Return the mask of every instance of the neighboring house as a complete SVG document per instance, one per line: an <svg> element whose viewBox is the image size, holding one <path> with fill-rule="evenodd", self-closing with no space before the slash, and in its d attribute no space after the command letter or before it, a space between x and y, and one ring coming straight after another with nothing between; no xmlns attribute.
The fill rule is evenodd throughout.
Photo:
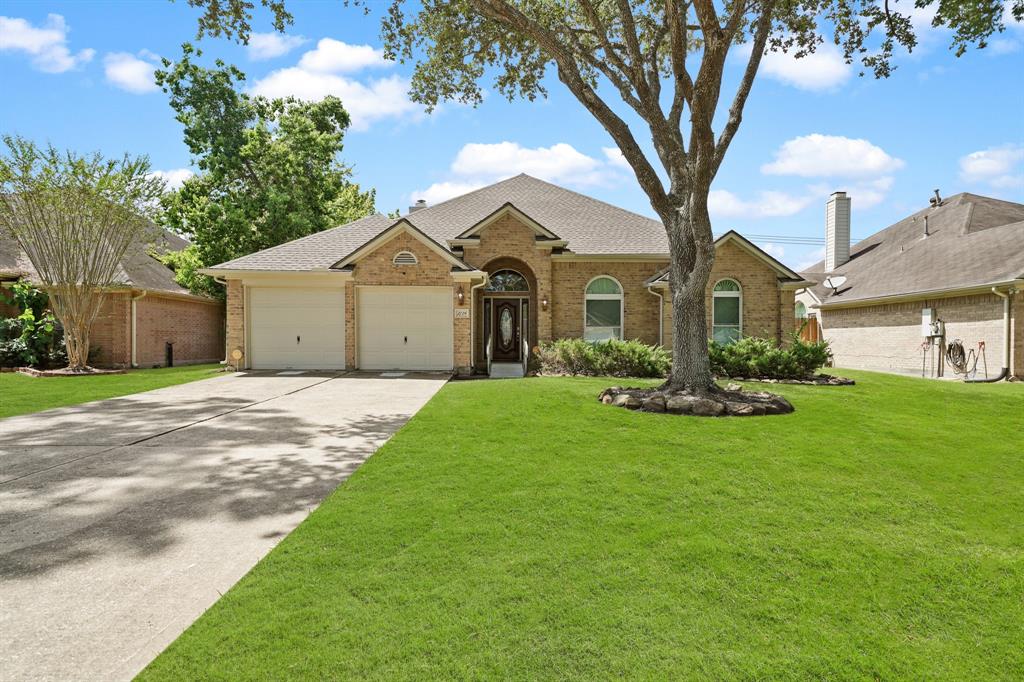
<svg viewBox="0 0 1024 682"><path fill-rule="evenodd" d="M241 367L487 372L493 363L522 364L536 343L569 336L594 340L621 338L671 346L671 316L667 282L668 246L662 223L525 175L520 175L428 208L421 202L400 219L375 215L210 268L205 273L227 282L227 353L242 352ZM794 290L810 283L732 231L716 241L717 257L707 291L709 328L722 340L742 334L782 339L793 327Z"/></svg>
<svg viewBox="0 0 1024 682"><path fill-rule="evenodd" d="M222 302L193 294L176 283L173 271L149 254L183 249L189 243L169 232L160 229L149 243L134 244L121 261L117 278L120 286L110 290L91 330L89 364L99 367L149 367L165 365L169 357L168 344L172 344L174 364L217 362L223 358L224 330L224 306ZM8 285L20 278L38 282L36 272L27 256L13 240L0 238L0 284ZM18 315L17 309L7 306L0 309L0 316Z"/></svg>
<svg viewBox="0 0 1024 682"><path fill-rule="evenodd" d="M826 258L802 274L819 284L799 293L796 300L817 316L824 337L830 342L836 366L933 376L953 375L941 360L949 341L960 338L965 348L977 350L982 341L990 378L997 376L1004 365L1012 376L1024 377L1024 205L966 193L942 199L937 194L929 206L850 247L850 197L839 191L831 196L826 209ZM827 277L845 278L835 290L825 285ZM983 378L984 362L978 362L978 378ZM935 329L930 323L942 321Z"/></svg>

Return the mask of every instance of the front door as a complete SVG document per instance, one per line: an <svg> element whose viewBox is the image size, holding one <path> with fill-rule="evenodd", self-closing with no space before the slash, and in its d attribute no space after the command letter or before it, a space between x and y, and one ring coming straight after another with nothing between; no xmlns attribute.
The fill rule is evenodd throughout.
<svg viewBox="0 0 1024 682"><path fill-rule="evenodd" d="M494 338L493 355L493 362L517 362L521 360L521 349L520 301L516 299L495 299L493 306L493 319L492 326Z"/></svg>

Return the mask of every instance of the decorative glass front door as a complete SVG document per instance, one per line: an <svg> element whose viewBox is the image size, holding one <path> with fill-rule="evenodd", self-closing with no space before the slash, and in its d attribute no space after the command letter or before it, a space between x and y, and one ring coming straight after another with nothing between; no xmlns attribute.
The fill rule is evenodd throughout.
<svg viewBox="0 0 1024 682"><path fill-rule="evenodd" d="M492 302L493 320L491 327L493 331L493 360L499 362L515 362L521 360L521 299L494 299Z"/></svg>

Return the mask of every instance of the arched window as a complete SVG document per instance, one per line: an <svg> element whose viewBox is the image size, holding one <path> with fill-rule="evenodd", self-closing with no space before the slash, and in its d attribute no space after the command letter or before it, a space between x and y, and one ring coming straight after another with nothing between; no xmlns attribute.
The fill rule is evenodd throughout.
<svg viewBox="0 0 1024 682"><path fill-rule="evenodd" d="M513 270L507 269L503 269L495 272L490 275L489 281L485 290L489 292L529 292L529 283L523 275Z"/></svg>
<svg viewBox="0 0 1024 682"><path fill-rule="evenodd" d="M807 317L807 312L805 304L803 302L797 301L795 304L795 317L799 319L803 319Z"/></svg>
<svg viewBox="0 0 1024 682"><path fill-rule="evenodd" d="M409 266L418 264L418 260L414 253L407 251L399 251L393 258L393 264L397 266Z"/></svg>
<svg viewBox="0 0 1024 682"><path fill-rule="evenodd" d="M585 290L585 312L584 339L588 341L601 341L623 338L623 299L622 288L618 281L608 276L599 276L590 281Z"/></svg>
<svg viewBox="0 0 1024 682"><path fill-rule="evenodd" d="M742 331L742 293L739 283L731 279L723 279L716 283L713 290L713 329L712 337L717 343L728 344L739 339Z"/></svg>

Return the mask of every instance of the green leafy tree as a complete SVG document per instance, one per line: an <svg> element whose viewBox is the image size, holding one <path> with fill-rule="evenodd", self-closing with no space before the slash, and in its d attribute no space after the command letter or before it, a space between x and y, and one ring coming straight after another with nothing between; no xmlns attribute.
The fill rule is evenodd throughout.
<svg viewBox="0 0 1024 682"><path fill-rule="evenodd" d="M4 136L6 151L0 158L0 229L14 238L30 260L57 318L62 322L69 369L84 371L87 367L90 331L108 290L121 286L118 278L121 263L129 246L153 240L151 219L165 182L152 176L148 157L107 159L99 153L83 155L58 150L52 146L41 147L22 137ZM25 321L34 325L38 315L30 308Z"/></svg>
<svg viewBox="0 0 1024 682"><path fill-rule="evenodd" d="M170 256L164 261L176 266L179 283L197 292L223 296L222 287L195 271L360 218L374 212L375 191L363 191L351 181L351 170L339 161L344 133L351 121L340 100L330 96L318 102L252 97L240 90L246 76L236 68L217 61L214 68L201 67L192 60L202 54L186 43L179 61L164 60L164 69L156 72L156 80L170 97L170 103L184 127L184 137L200 172L163 198L165 224L194 242L188 252Z"/></svg>
<svg viewBox="0 0 1024 682"><path fill-rule="evenodd" d="M917 40L909 11L934 7L933 26L950 28L952 46L959 57L971 46L984 47L991 34L1003 30L1004 0L916 0L897 7L892 0L456 0L389 0L382 23L385 48L390 57L415 62L411 96L431 109L444 99L476 104L482 101L482 81L489 80L504 97L532 99L546 94L548 70L611 135L666 229L670 251L675 363L665 389L705 393L713 389L707 342L705 290L715 255L708 201L710 187L740 126L746 103L765 51L786 51L802 58L828 39L840 48L848 62L856 61L877 77L889 76L896 48L914 49ZM198 33L248 40L253 3L249 0L189 0L190 5L204 9ZM727 93L723 76L731 52L743 61L741 76ZM279 29L291 21L282 0L262 0ZM1014 20L1024 19L1024 0L1010 0ZM646 139L654 150L650 155L640 143ZM631 126L627 113L640 122ZM346 4L371 6L357 0Z"/></svg>

